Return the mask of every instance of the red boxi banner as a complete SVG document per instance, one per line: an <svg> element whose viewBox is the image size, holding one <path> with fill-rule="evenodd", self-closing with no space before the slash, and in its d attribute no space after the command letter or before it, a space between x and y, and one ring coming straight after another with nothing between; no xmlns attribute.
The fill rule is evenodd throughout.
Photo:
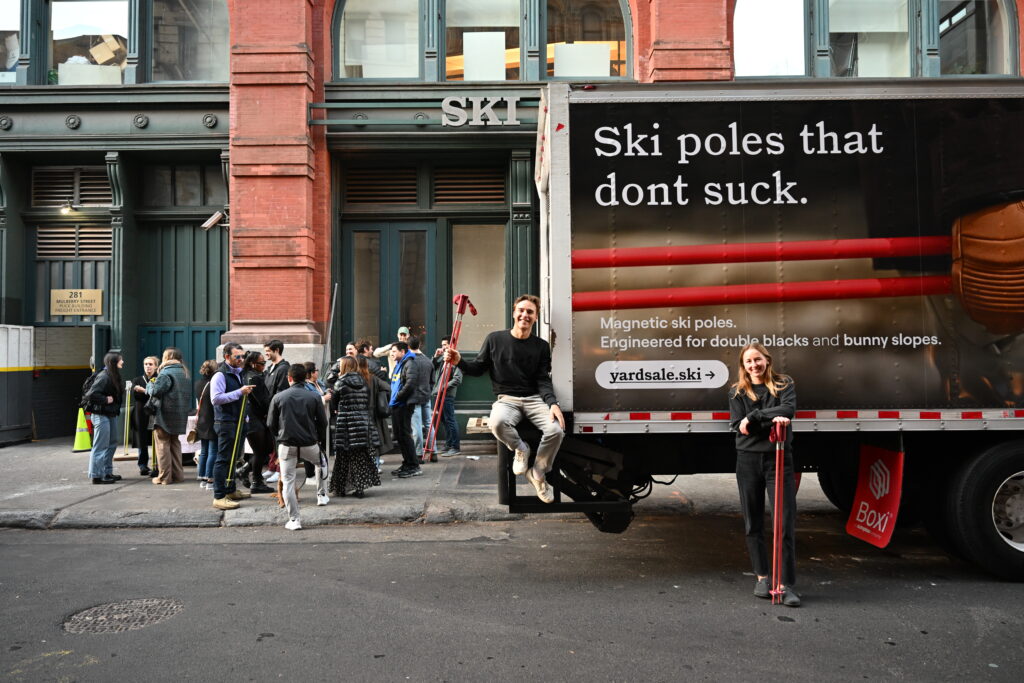
<svg viewBox="0 0 1024 683"><path fill-rule="evenodd" d="M901 495L904 453L862 444L857 491L846 528L848 534L883 549L889 544L896 521Z"/></svg>

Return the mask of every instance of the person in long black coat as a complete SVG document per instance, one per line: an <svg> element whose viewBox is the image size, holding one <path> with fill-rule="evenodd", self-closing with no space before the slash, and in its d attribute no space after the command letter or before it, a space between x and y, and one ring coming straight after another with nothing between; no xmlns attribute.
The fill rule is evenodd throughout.
<svg viewBox="0 0 1024 683"><path fill-rule="evenodd" d="M345 356L341 360L340 369L341 375L334 385L331 399L336 415L334 441L336 458L331 478L330 489L335 495L344 496L350 491L360 499L365 489L381 485L375 459L380 446L379 433L370 415L370 389L354 358Z"/></svg>
<svg viewBox="0 0 1024 683"><path fill-rule="evenodd" d="M263 471L275 449L274 439L266 423L270 401L272 397L264 379L263 371L265 360L264 355L257 351L249 351L246 355L241 378L243 383L253 385L254 389L248 397L246 411L248 419L246 430L246 438L252 450L252 454L248 457L247 461L237 472L240 481L254 493L273 493L274 489L266 485L263 476Z"/></svg>
<svg viewBox="0 0 1024 683"><path fill-rule="evenodd" d="M133 446L138 448L138 465L140 476L156 477L158 472L154 461L154 467L150 468L148 449L152 444L151 417L144 408L149 399L145 388L148 383L156 377L157 369L160 362L156 356L148 356L143 360L144 374L132 379L132 405L130 418L133 432Z"/></svg>

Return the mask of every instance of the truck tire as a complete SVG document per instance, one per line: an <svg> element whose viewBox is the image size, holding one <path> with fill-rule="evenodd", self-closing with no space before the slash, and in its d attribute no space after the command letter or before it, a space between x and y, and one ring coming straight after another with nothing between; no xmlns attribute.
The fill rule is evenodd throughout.
<svg viewBox="0 0 1024 683"><path fill-rule="evenodd" d="M859 470L859 455L841 454L822 462L817 473L820 486L827 499L838 509L845 514L849 514L855 497Z"/></svg>
<svg viewBox="0 0 1024 683"><path fill-rule="evenodd" d="M954 543L963 549L968 559L995 576L1012 581L1024 581L1024 441L1015 441L995 446L981 453L965 464L951 484L951 493L947 509L950 534Z"/></svg>

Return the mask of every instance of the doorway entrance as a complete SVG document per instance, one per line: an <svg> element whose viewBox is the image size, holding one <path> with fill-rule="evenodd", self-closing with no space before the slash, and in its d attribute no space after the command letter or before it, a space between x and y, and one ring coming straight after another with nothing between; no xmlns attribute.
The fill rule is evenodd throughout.
<svg viewBox="0 0 1024 683"><path fill-rule="evenodd" d="M436 223L431 221L392 221L388 222L355 222L342 224L343 250L343 271L346 275L342 333L345 340L371 339L378 346L394 341L399 326L407 326L412 334L420 337L425 348L430 348L439 338L435 308L437 272Z"/></svg>

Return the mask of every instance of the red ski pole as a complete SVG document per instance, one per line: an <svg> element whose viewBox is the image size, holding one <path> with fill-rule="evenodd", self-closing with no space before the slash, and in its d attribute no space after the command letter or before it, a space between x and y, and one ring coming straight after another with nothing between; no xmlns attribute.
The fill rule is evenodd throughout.
<svg viewBox="0 0 1024 683"><path fill-rule="evenodd" d="M773 517L773 550L771 594L772 604L781 604L783 591L781 576L783 563L783 540L784 476L784 463L786 432L786 425L782 423L774 423L771 431L770 440L775 443L775 471Z"/></svg>
<svg viewBox="0 0 1024 683"><path fill-rule="evenodd" d="M439 390L432 409L430 425L421 458L421 462L429 462L435 454L436 436L442 415L442 411L447 391L447 385L452 373L453 367L447 360L443 365L439 383ZM477 316L477 311L466 294L459 294L452 298L457 308L449 345L451 349L457 350L458 341L461 331L463 317L467 308L473 316Z"/></svg>

